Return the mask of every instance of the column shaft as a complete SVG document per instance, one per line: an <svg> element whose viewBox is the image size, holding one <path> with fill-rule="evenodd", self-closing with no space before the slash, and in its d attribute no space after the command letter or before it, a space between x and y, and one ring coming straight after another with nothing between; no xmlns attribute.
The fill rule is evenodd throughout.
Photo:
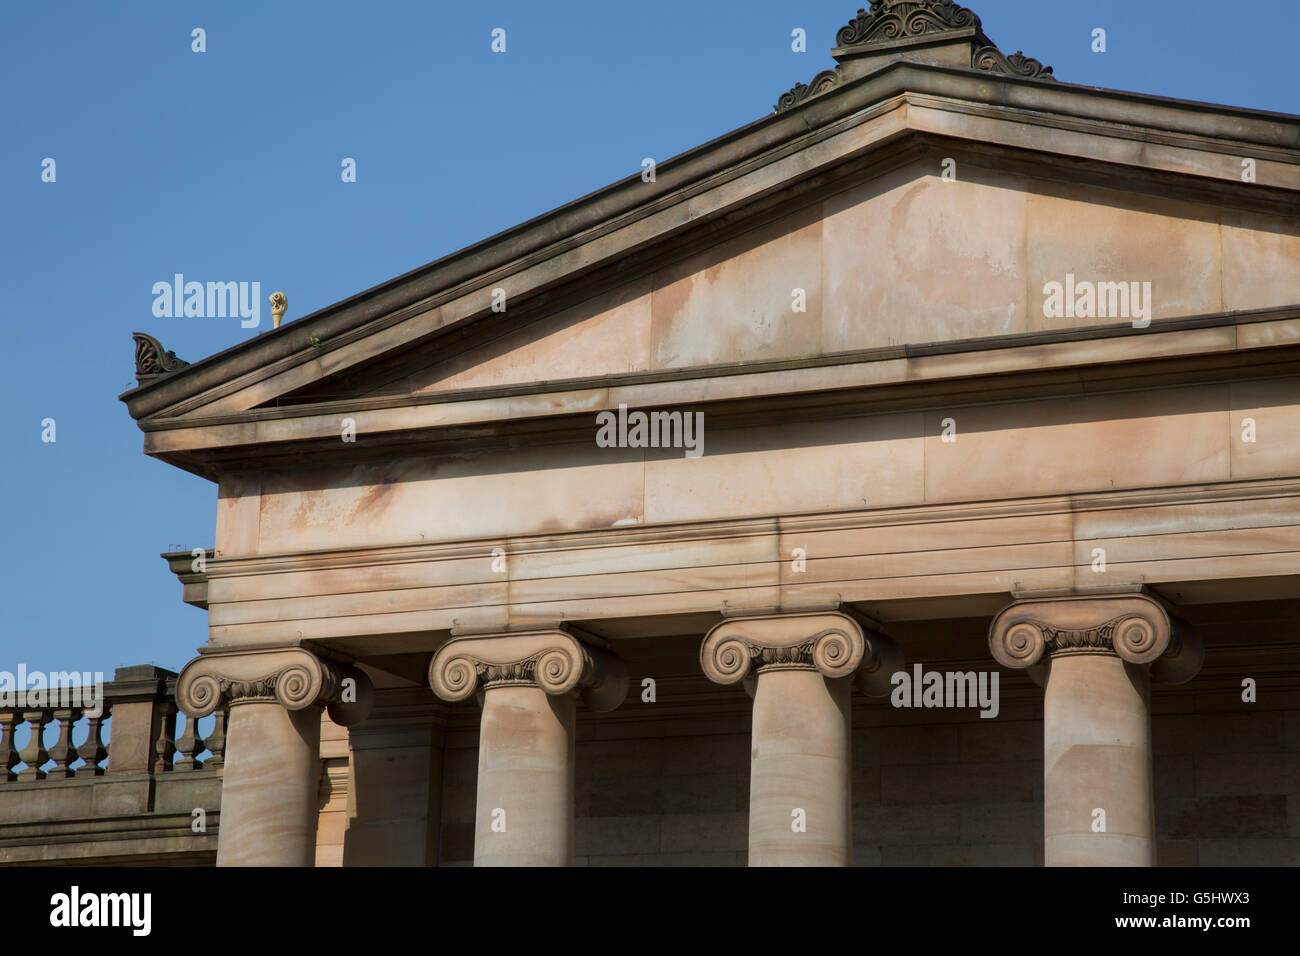
<svg viewBox="0 0 1300 956"><path fill-rule="evenodd" d="M851 862L852 842L850 782L851 755L850 678L829 679L813 669L771 669L758 672L753 706L749 852L749 866L846 866Z"/></svg>
<svg viewBox="0 0 1300 956"><path fill-rule="evenodd" d="M289 712L276 700L239 703L231 706L224 771L217 863L221 866L312 866L314 862L318 791L320 772L319 754L321 711L317 706Z"/></svg>
<svg viewBox="0 0 1300 956"><path fill-rule="evenodd" d="M467 700L482 686L474 861L476 866L567 866L574 860L574 758L577 697L597 713L613 709L627 696L627 667L612 653L559 628L454 637L440 648L429 664L430 685L441 699L453 702Z"/></svg>
<svg viewBox="0 0 1300 956"><path fill-rule="evenodd" d="M1154 866L1154 816L1148 674L1144 666L1129 664L1114 654L1079 653L1054 655L1050 661L1044 699L1044 780L1045 864L1049 866Z"/></svg>
<svg viewBox="0 0 1300 956"><path fill-rule="evenodd" d="M535 684L492 686L484 692L484 707L481 719L474 866L571 866L574 856L574 760L576 701L572 693L551 696Z"/></svg>
<svg viewBox="0 0 1300 956"><path fill-rule="evenodd" d="M1044 859L1047 866L1151 866L1155 864L1153 771L1150 719L1150 680L1184 683L1197 673L1205 651L1189 624L1171 614L1164 601L1139 588L1119 587L1104 591L1060 592L1021 596L992 619L988 642L993 657L1004 667L1025 669L1044 687Z"/></svg>

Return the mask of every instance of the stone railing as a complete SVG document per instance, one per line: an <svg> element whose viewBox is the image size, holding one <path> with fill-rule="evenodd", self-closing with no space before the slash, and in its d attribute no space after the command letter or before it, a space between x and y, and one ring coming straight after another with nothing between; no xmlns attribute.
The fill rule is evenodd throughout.
<svg viewBox="0 0 1300 956"><path fill-rule="evenodd" d="M213 714L214 726L205 735L198 734L198 722L186 719L182 736L176 737L175 673L146 665L117 669L112 682L104 683L98 714L86 715L82 707L33 707L0 709L0 784L43 781L49 783L81 776L99 776L117 771L160 773L215 770L223 764L226 714L223 709ZM26 745L21 748L16 744L24 725L30 729ZM48 730L57 723L57 742L47 747ZM112 716L110 742L103 740L104 726ZM75 743L79 727L87 730L83 742Z"/></svg>
<svg viewBox="0 0 1300 956"><path fill-rule="evenodd" d="M176 673L151 666L119 668L97 702L80 699L84 707L60 706L68 697L46 706L0 708L0 865L47 863L202 865L214 862L220 811L227 713L220 709L209 718L212 728L200 734L197 721L186 719L180 737L175 699ZM25 725L26 741L18 746Z"/></svg>

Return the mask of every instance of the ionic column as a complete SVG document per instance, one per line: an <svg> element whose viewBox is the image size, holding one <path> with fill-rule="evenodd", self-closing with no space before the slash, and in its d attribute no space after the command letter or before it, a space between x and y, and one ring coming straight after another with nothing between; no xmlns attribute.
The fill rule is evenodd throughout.
<svg viewBox="0 0 1300 956"><path fill-rule="evenodd" d="M852 856L850 695L852 678L861 667L860 686L875 697L889 694L889 675L902 660L895 646L882 635L864 631L855 620L837 611L730 617L708 632L701 647L701 666L708 677L719 684L735 684L754 675L751 757L749 866L848 866Z"/></svg>
<svg viewBox="0 0 1300 956"><path fill-rule="evenodd" d="M227 729L217 861L218 866L312 866L315 855L321 709L327 706L332 720L346 726L365 718L373 693L369 680L362 671L325 660L303 647L208 653L188 662L177 680L176 703L189 719L197 720L228 704L231 712Z"/></svg>
<svg viewBox="0 0 1300 956"><path fill-rule="evenodd" d="M1138 594L1123 596L1076 596L1020 600L1002 611L992 622L989 645L996 661L1009 668L1027 668L1044 687L1044 859L1047 866L1153 866L1155 861L1154 809L1149 701L1151 677L1174 684L1191 679L1199 668L1204 651L1188 625L1172 616L1153 598Z"/></svg>
<svg viewBox="0 0 1300 956"><path fill-rule="evenodd" d="M565 630L552 630L453 638L436 653L429 667L430 686L441 699L454 702L467 699L482 689L474 858L474 866L571 866L574 856L574 735L577 698L596 711L612 710L627 696L627 669L615 655L581 641Z"/></svg>

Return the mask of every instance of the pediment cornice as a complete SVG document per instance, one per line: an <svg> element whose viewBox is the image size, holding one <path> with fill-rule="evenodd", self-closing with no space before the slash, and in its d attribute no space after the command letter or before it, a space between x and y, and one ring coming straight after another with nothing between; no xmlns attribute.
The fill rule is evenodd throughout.
<svg viewBox="0 0 1300 956"><path fill-rule="evenodd" d="M146 453L204 477L343 460L354 462L591 439L597 412L631 409L687 408L704 411L712 428L760 426L803 418L922 410L939 401L950 404L1060 397L1300 373L1300 304L1276 309L1156 320L1140 331L1129 323L923 345L898 346L794 360L749 363L436 393L373 396L199 417L142 422ZM359 440L345 446L338 440L343 419L352 419Z"/></svg>

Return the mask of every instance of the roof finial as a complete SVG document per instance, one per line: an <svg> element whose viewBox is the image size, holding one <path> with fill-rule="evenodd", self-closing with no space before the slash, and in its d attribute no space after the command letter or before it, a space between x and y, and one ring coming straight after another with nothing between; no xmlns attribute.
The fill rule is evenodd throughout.
<svg viewBox="0 0 1300 956"><path fill-rule="evenodd" d="M282 291L276 291L271 294L269 298L273 321L273 328L279 329L281 320L287 309L287 296Z"/></svg>
<svg viewBox="0 0 1300 956"><path fill-rule="evenodd" d="M138 384L143 384L147 381L152 381L166 374L187 367L189 363L177 357L173 351L165 350L157 339L144 333L135 332L132 336L135 342L136 378Z"/></svg>
<svg viewBox="0 0 1300 956"><path fill-rule="evenodd" d="M971 10L949 0L872 0L869 8L859 8L856 17L838 31L832 55L841 65L818 74L809 85L799 84L781 97L775 108L779 113L805 100L901 59L1053 81L1052 69L1018 51L1010 56L1004 55L982 31L981 19Z"/></svg>

